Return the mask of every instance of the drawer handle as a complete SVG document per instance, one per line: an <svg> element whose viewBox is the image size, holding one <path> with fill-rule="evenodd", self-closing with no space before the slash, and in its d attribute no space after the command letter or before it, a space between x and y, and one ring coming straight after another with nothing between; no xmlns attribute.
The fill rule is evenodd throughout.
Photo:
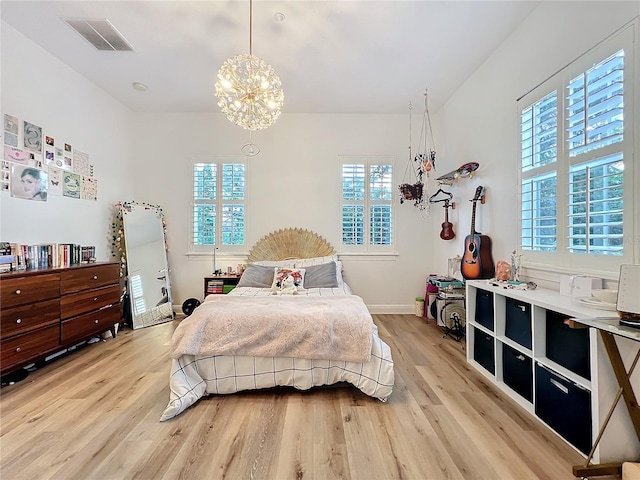
<svg viewBox="0 0 640 480"><path fill-rule="evenodd" d="M21 295L21 290L19 289L18 288L15 292L15 294L19 295L20 293Z"/></svg>
<svg viewBox="0 0 640 480"><path fill-rule="evenodd" d="M93 277L94 280L97 280L98 278L97 274L96 276L95 274Z"/></svg>
<svg viewBox="0 0 640 480"><path fill-rule="evenodd" d="M21 351L21 347L17 347L15 350L16 352L20 352Z"/></svg>
<svg viewBox="0 0 640 480"><path fill-rule="evenodd" d="M523 361L525 360L525 356L521 354L520 354L515 357L518 360Z"/></svg>
<svg viewBox="0 0 640 480"><path fill-rule="evenodd" d="M93 323L98 324L99 322L99 320L97 319L93 321L95 322Z"/></svg>
<svg viewBox="0 0 640 480"><path fill-rule="evenodd" d="M94 302L98 300L96 296L93 300Z"/></svg>
<svg viewBox="0 0 640 480"><path fill-rule="evenodd" d="M17 320L16 318L16 323L19 324L23 321L19 318Z"/></svg>
<svg viewBox="0 0 640 480"><path fill-rule="evenodd" d="M567 387L561 384L553 379L549 379L550 383L563 392L563 393L568 394L569 390Z"/></svg>

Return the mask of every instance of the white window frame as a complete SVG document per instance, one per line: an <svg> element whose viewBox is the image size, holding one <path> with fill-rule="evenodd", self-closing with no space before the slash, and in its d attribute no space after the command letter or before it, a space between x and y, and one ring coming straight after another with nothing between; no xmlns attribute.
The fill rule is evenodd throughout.
<svg viewBox="0 0 640 480"><path fill-rule="evenodd" d="M340 197L339 228L340 250L341 254L389 254L394 253L394 247L396 239L395 219L397 214L394 201L396 196L394 188L395 182L395 161L393 156L349 155L340 155L339 160L339 193ZM356 204L363 205L364 213L364 245L347 245L343 243L343 208L344 204ZM370 239L371 227L370 216L370 208L372 204L388 205L391 212L390 234L391 238L389 245L383 245L371 244ZM343 165L351 165L349 164L364 165L365 175L365 189L363 201L343 200ZM392 175L390 196L389 200L377 200L373 202L370 197L370 187L369 174L371 165L391 165Z"/></svg>
<svg viewBox="0 0 640 480"><path fill-rule="evenodd" d="M637 131L640 126L640 93L637 88L640 83L640 51L634 42L640 20L636 19L585 53L569 65L518 100L517 116L519 121L523 110L556 90L558 103L557 146L557 159L555 163L527 169L518 166L518 199L519 253L523 254L525 267L561 273L575 273L597 274L606 278L616 279L621 263L638 263L640 256L640 242L634 239L639 239L640 225L639 213L640 185L638 160L640 152L640 136ZM613 155L622 152L624 163L623 200L623 249L623 255L600 255L569 252L569 172L573 166ZM568 123L567 118L566 89L571 80L622 49L625 53L623 87L624 115L624 135L622 141L570 157L567 139ZM557 240L555 253L522 249L523 201L522 182L557 170L557 194L556 216Z"/></svg>
<svg viewBox="0 0 640 480"><path fill-rule="evenodd" d="M232 254L243 253L246 251L247 231L246 218L247 220L247 189L248 163L243 155L207 155L192 157L190 176L190 188L192 197L189 215L190 220L189 229L189 253L194 254L212 254L214 247L217 254L223 254L227 253ZM216 245L196 245L194 241L194 212L196 203L213 203L216 207L216 229L215 233ZM244 243L236 245L226 245L221 243L222 233L222 218L223 204L243 205L244 209ZM244 165L244 200L223 200L221 193L222 191L222 164L240 164ZM216 164L216 198L210 201L196 200L194 188L194 168L196 164Z"/></svg>

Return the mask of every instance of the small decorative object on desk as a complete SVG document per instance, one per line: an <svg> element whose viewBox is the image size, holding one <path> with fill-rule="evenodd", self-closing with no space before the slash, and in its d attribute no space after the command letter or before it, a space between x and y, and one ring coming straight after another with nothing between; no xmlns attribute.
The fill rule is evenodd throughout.
<svg viewBox="0 0 640 480"><path fill-rule="evenodd" d="M506 289L525 290L530 289L527 283L523 282L507 280L492 279L488 281L489 284Z"/></svg>
<svg viewBox="0 0 640 480"><path fill-rule="evenodd" d="M517 253L514 249L511 256L511 280L515 281L519 281L521 263L522 255Z"/></svg>
<svg viewBox="0 0 640 480"><path fill-rule="evenodd" d="M506 281L511 280L512 274L512 265L504 260L498 260L496 264L496 279L500 281Z"/></svg>

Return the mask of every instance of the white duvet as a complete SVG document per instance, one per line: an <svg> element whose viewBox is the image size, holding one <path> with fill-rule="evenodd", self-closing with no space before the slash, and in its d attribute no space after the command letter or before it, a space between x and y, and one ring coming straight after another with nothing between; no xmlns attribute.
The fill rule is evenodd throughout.
<svg viewBox="0 0 640 480"><path fill-rule="evenodd" d="M355 386L367 395L385 401L392 392L394 381L393 362L389 346L379 338L377 327L373 325L370 360L363 362L354 362L326 359L306 359L298 358L233 355L183 355L172 360L170 378L170 399L160 421L167 420L177 415L206 395L211 394L228 394L240 391L282 386L289 386L302 390L306 390L312 387L347 382ZM337 288L307 289L300 293L306 296L344 295L351 292L345 283ZM247 287L241 287L233 290L230 295L237 296L266 296L271 294L270 290Z"/></svg>

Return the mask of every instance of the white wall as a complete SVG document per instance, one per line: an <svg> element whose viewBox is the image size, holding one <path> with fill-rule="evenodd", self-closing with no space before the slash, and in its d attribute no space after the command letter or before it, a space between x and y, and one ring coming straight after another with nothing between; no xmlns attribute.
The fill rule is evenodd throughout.
<svg viewBox="0 0 640 480"><path fill-rule="evenodd" d="M452 221L457 228L461 239L470 232L471 207L467 200L471 199L477 186L486 186L486 204L477 206L476 230L493 238L493 260L509 260L510 254L518 245L516 181L520 158L519 143L519 118L515 100L568 64L577 57L640 14L640 2L590 2L542 2L523 23L464 84L449 100L439 113L443 131L442 140L450 158L457 158L456 164L477 160L481 165L474 179L459 182L455 187L456 199L462 206ZM432 260L439 269L445 268L444 259L459 251L463 252L462 243L455 245L435 242ZM544 275L534 281L557 281L554 275Z"/></svg>
<svg viewBox="0 0 640 480"><path fill-rule="evenodd" d="M1 22L1 113L12 115L42 127L45 135L53 136L57 142L65 142L88 154L90 161L95 167L94 175L98 182L98 201L92 201L49 195L47 202L37 202L11 197L8 192L0 192L0 240L28 244L51 243L77 243L96 246L97 260L108 260L110 256L110 243L111 207L115 202L133 195L133 182L130 166L133 162L130 112L118 102L25 37L7 24Z"/></svg>
<svg viewBox="0 0 640 480"><path fill-rule="evenodd" d="M191 190L191 158L195 155L235 154L249 138L248 132L230 124L221 114L134 114L2 22L2 111L42 126L47 134L70 141L74 146L90 154L99 183L99 200L95 202L50 196L46 203L29 202L0 194L2 217L0 239L27 243L72 242L98 245L98 259L108 256L110 210L113 202L133 200L161 205L166 215L174 301L178 305L186 298L202 296L202 277L212 272L212 257L187 257ZM396 256L367 259L344 257L346 279L374 312L412 312L414 297L424 294L425 277L430 273L446 273L448 258L464 253L463 241L470 228L470 202L477 185L487 187L486 205L478 205L476 229L493 237L493 259L507 259L517 243L515 172L518 164L518 122L515 99L640 13L639 2L543 2L524 23L470 78L439 112L431 112L438 154L437 175L470 161L478 161L481 166L475 177L452 186L457 208L449 213L457 237L448 243L439 238L444 211L435 205L426 219L412 205L396 203ZM263 153L249 160L249 182L247 247L276 228L305 227L321 234L340 251L338 154L395 156L395 185L402 182L408 158L408 115L283 115L272 128L252 134ZM413 130L414 148L419 135L421 112L414 111ZM218 266L237 265L243 257L220 257ZM431 177L427 194L438 189Z"/></svg>
<svg viewBox="0 0 640 480"><path fill-rule="evenodd" d="M340 251L340 184L339 155L382 155L395 157L395 184L401 183L408 161L409 124L408 115L284 115L267 130L253 133L252 141L261 147L261 154L248 160L247 235L247 250L263 236L280 228L296 227L307 228L319 234ZM212 257L187 257L192 189L192 157L196 155L240 154L240 149L249 139L249 133L232 124L220 113L207 114L135 114L136 159L135 170L136 200L161 205L166 216L174 303L179 305L189 297L202 298L203 277L213 271ZM413 312L414 297L424 295L425 277L432 272L432 243L437 234L429 231L429 223L412 204L399 205L399 194L394 194L396 218L396 256L365 259L344 256L345 278L355 292L362 297L373 312ZM244 263L245 257L228 257L217 255L217 267ZM414 138L418 138L421 114L413 120Z"/></svg>

